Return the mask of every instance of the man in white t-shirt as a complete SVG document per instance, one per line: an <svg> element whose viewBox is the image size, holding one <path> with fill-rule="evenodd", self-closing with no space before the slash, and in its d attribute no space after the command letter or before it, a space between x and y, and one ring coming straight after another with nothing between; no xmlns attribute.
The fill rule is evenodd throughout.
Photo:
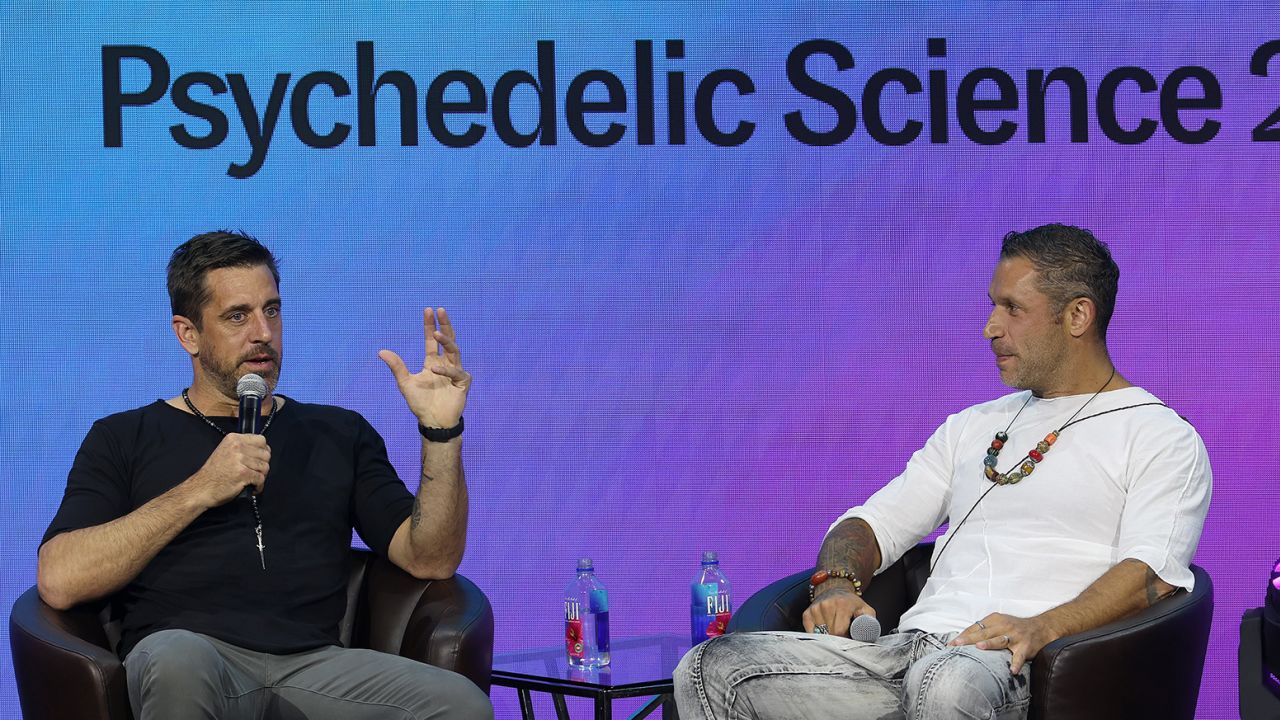
<svg viewBox="0 0 1280 720"><path fill-rule="evenodd" d="M1211 473L1204 444L1192 426L1152 395L1118 375L1106 348L1106 329L1114 308L1119 271L1107 248L1088 231L1060 224L1006 235L989 290L993 308L985 328L1003 382L1021 391L951 415L909 462L903 473L831 525L820 551L803 633L738 633L715 638L692 649L675 674L677 703L683 718L1025 718L1029 702L1029 662L1049 642L1133 614L1194 581L1189 569L1210 499ZM847 638L854 617L876 613L860 596L874 576L948 520L949 528L935 545L928 582L895 631L870 644Z"/></svg>

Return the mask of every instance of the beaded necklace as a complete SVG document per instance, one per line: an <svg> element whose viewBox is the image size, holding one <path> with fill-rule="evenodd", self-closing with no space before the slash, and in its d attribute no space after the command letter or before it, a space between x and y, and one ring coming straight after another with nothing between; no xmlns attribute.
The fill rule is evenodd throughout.
<svg viewBox="0 0 1280 720"><path fill-rule="evenodd" d="M263 542L263 525L256 497L251 492L249 495L256 522L255 533L257 540L256 546L259 552L262 569L265 570L265 546ZM199 410L190 399L188 394L189 388L184 388L181 394L184 401L191 411L208 425L225 437L227 433ZM264 434L274 418L278 405L276 398L273 395L271 408L268 417L259 434Z"/></svg>
<svg viewBox="0 0 1280 720"><path fill-rule="evenodd" d="M1040 457L1032 462L1031 471L1025 470L1025 465L1035 457L1028 453L1020 470L1024 470L1016 480L1009 480L1007 476L1005 482L1001 483L994 479L988 471L992 471L994 467L994 460L1008 437L1007 433L1016 419L1030 402L1031 396L1024 403L1004 431L997 432L996 439L992 444L994 453L989 449L984 461L984 475L993 482L979 497L960 521L945 534L950 536L933 556L929 571L931 575L942 555L956 535L987 495L999 485L1008 485L1015 484L1029 474L1042 459L1048 447L1052 446L1061 432L1072 425L1105 415L1146 406L1168 406L1161 402L1143 402L1106 410L1076 419L1083 410L1111 381L1115 373L1114 368L1110 379L1066 422L1037 445L1036 452ZM1044 450L1040 450L1042 445L1046 446Z"/></svg>
<svg viewBox="0 0 1280 720"><path fill-rule="evenodd" d="M1033 472L1037 464L1043 460L1045 455L1051 448L1063 430L1072 425L1077 417L1105 388L1115 377L1114 367L1108 379L1061 427L1049 433L1015 465L1016 469L1006 473L1001 473L996 470L998 456L1008 438L1008 431L1021 413L1029 403L1034 394L1029 394L1026 401L1003 431L997 431L983 461L983 472L986 478L997 485L1016 484Z"/></svg>

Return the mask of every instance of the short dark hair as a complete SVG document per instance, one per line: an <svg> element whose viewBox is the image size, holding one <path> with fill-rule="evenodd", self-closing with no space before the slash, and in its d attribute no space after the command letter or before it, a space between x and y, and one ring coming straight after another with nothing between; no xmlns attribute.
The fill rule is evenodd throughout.
<svg viewBox="0 0 1280 720"><path fill-rule="evenodd" d="M1059 315L1071 300L1082 297L1090 299L1096 307L1099 336L1105 340L1107 328L1114 311L1120 271L1107 246L1086 229L1062 224L1048 224L1022 232L1009 232L1003 239L999 258L1024 257L1030 261L1038 272L1038 287L1051 301L1055 315Z"/></svg>
<svg viewBox="0 0 1280 720"><path fill-rule="evenodd" d="M208 271L229 267L250 267L265 266L270 270L278 289L280 279L277 260L268 248L256 239L244 233L219 230L194 236L174 250L167 267L167 286L173 314L189 318L197 328L201 327L201 310L209 300L211 294L206 281Z"/></svg>

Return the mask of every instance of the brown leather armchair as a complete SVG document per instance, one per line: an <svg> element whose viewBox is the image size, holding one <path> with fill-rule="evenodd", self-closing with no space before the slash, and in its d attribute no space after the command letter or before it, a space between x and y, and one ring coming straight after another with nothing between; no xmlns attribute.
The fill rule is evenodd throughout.
<svg viewBox="0 0 1280 720"><path fill-rule="evenodd" d="M494 628L491 606L482 591L461 574L444 581L419 581L369 551L352 549L347 609L340 626L340 638L345 646L369 648L411 658L463 674L485 691L489 690ZM127 720L132 717L128 701L124 669L114 650L118 641L118 621L110 617L110 606L83 606L60 612L44 604L33 587L17 599L10 614L10 636L15 678L25 720L64 720L68 718Z"/></svg>
<svg viewBox="0 0 1280 720"><path fill-rule="evenodd" d="M1030 720L1194 719L1212 617L1213 593L1211 580L1202 568L1192 565L1196 588L1191 592L1180 591L1134 616L1049 643L1032 661ZM812 568L772 583L751 596L732 617L728 631L802 630L802 613L809 606L808 583ZM921 543L872 581L863 597L876 609L879 622L886 631L897 627L901 614L915 602L927 579L934 543Z"/></svg>

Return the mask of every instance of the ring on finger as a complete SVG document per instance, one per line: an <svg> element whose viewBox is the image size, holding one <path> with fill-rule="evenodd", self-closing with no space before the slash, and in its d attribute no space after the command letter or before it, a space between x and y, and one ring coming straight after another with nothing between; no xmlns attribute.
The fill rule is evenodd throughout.
<svg viewBox="0 0 1280 720"><path fill-rule="evenodd" d="M1011 646L1011 637L1006 634L1002 636L1004 638L1005 642L1005 646L1007 647Z"/></svg>
<svg viewBox="0 0 1280 720"><path fill-rule="evenodd" d="M829 630L828 625L824 623L816 625L813 629L813 634L829 634Z"/></svg>
<svg viewBox="0 0 1280 720"><path fill-rule="evenodd" d="M984 630L988 629L987 628L984 623L980 620L976 622L976 624L980 629Z"/></svg>

